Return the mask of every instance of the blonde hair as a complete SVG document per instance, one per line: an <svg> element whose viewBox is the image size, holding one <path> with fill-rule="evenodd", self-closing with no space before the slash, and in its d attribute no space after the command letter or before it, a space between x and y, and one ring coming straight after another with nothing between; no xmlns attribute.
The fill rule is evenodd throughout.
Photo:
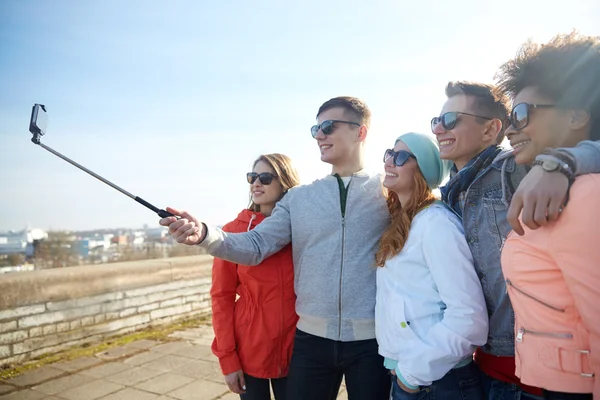
<svg viewBox="0 0 600 400"><path fill-rule="evenodd" d="M269 154L264 154L259 156L253 163L253 169L260 161L265 162L273 170L283 189L282 197L291 188L300 184L300 180L297 171L293 166L292 161L288 156L278 153L273 153ZM260 212L260 206L254 203L250 194L250 203L248 209L256 212Z"/></svg>

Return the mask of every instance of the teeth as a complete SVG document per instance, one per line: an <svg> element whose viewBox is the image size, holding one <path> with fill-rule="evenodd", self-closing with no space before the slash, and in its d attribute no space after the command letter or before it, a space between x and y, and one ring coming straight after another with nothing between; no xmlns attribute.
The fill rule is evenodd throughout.
<svg viewBox="0 0 600 400"><path fill-rule="evenodd" d="M454 142L454 140L443 140L439 142L439 146L440 144L441 146L450 144Z"/></svg>
<svg viewBox="0 0 600 400"><path fill-rule="evenodd" d="M333 146L331 145L324 145L320 146L321 149L325 149L330 148Z"/></svg>
<svg viewBox="0 0 600 400"><path fill-rule="evenodd" d="M398 177L398 176L397 174L389 173L391 172L386 172L386 176L393 177Z"/></svg>
<svg viewBox="0 0 600 400"><path fill-rule="evenodd" d="M526 140L526 141L519 142L511 145L514 148L512 149L518 148L530 143L531 142L530 140Z"/></svg>

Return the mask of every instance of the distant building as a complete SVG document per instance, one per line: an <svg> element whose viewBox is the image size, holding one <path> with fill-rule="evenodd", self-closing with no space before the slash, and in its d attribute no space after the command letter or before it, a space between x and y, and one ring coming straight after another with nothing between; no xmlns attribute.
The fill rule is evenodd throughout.
<svg viewBox="0 0 600 400"><path fill-rule="evenodd" d="M17 254L22 254L29 258L34 255L34 243L48 238L48 234L40 229L34 228L32 229L25 229L21 231L16 231L0 232L0 255Z"/></svg>
<svg viewBox="0 0 600 400"><path fill-rule="evenodd" d="M164 240L168 235L168 227L164 227L160 226L162 227L150 228L146 228L144 229L147 241L164 241Z"/></svg>
<svg viewBox="0 0 600 400"><path fill-rule="evenodd" d="M75 241L75 248L78 254L85 258L89 257L91 255L101 254L109 250L114 234L108 234L96 233L87 237L79 238Z"/></svg>

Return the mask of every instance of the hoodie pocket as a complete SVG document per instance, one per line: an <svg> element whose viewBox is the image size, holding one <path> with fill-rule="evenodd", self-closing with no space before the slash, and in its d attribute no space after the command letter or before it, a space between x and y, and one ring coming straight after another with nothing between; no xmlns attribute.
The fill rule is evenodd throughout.
<svg viewBox="0 0 600 400"><path fill-rule="evenodd" d="M243 298L241 296L235 304L234 317L234 325L236 341L239 345L240 342L246 334L248 326L250 323L252 316L252 305Z"/></svg>
<svg viewBox="0 0 600 400"><path fill-rule="evenodd" d="M401 352L402 347L409 347L414 342L420 340L411 327L412 322L407 317L405 311L405 304L402 298L396 300L400 300L397 307L390 307L390 311L393 315L389 319L392 325L392 332L394 332L395 339L398 340Z"/></svg>

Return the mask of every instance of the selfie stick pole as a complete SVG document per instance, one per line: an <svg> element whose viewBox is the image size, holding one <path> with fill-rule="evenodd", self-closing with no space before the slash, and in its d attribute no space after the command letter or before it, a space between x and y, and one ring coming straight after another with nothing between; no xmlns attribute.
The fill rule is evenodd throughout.
<svg viewBox="0 0 600 400"><path fill-rule="evenodd" d="M116 185L97 174L74 161L45 145L40 141L39 135L34 135L32 142L40 146L55 155L61 158L76 167L91 175L101 181L146 207L158 214L162 218L169 217L174 215L162 209L156 207L143 199L128 192Z"/></svg>

